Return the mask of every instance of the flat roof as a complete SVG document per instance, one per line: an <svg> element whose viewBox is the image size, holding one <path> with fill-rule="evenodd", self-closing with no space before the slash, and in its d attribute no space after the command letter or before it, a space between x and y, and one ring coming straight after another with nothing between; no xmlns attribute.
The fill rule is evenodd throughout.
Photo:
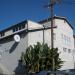
<svg viewBox="0 0 75 75"><path fill-rule="evenodd" d="M73 30L73 27L69 21L64 17L58 16L54 16L53 19L61 19L66 21ZM38 22L41 23L41 24L46 22L51 21L51 18L46 18L48 19L45 19Z"/></svg>
<svg viewBox="0 0 75 75"><path fill-rule="evenodd" d="M22 24L26 24L27 22L27 20L23 20L25 21L22 21L9 27L0 31L0 33L3 32L4 32L13 28L21 25Z"/></svg>
<svg viewBox="0 0 75 75"><path fill-rule="evenodd" d="M21 25L21 24L25 24L29 21L27 20L23 20L25 21L22 21L9 27L0 31L0 33L3 32L4 32L13 28ZM61 19L66 21L72 29L73 29L73 28L71 24L65 17L55 16L52 18L57 19ZM48 18L43 20L38 22L38 23L42 24L42 23L46 22L51 21L51 18ZM36 23L37 23L37 22L36 22Z"/></svg>

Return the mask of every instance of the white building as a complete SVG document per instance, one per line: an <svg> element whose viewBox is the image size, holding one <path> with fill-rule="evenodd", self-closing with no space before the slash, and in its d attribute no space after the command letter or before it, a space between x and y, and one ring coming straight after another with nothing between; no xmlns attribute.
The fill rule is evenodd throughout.
<svg viewBox="0 0 75 75"><path fill-rule="evenodd" d="M60 55L61 59L65 62L64 63L61 69L63 70L66 69L73 69L74 67L73 57L72 53L74 49L74 44L73 31L73 27L72 26L65 17L54 17L54 26L56 26L56 28L54 30L54 47L57 47L60 53ZM48 43L50 46L50 39L49 41L50 38L48 34L50 31L51 30L46 30L45 33L46 31L45 36L45 43ZM47 20L43 20L45 21L41 21L40 23L45 25L49 25L50 23L50 21L47 22Z"/></svg>
<svg viewBox="0 0 75 75"><path fill-rule="evenodd" d="M51 47L51 35L50 20L51 20L49 17L49 19L41 21L38 23L37 23L30 21L24 21L15 25L4 30L0 32L0 60L1 58L0 63L3 66L0 66L4 73L9 74L13 74L15 70L18 71L17 66L19 65L18 60L20 59L21 53L21 52L25 51L25 50L29 45L33 45L37 43L37 42L46 43L50 46L48 47ZM55 49L57 47L60 53L60 57L64 62L63 67L62 65L61 70L72 69L74 68L74 63L72 52L74 49L74 43L73 32L73 28L71 24L69 22L65 17L57 17L55 16L53 21L54 23L54 45ZM14 35L16 35L17 33L20 37L20 41L17 43L14 39ZM44 24L44 28L43 26Z"/></svg>

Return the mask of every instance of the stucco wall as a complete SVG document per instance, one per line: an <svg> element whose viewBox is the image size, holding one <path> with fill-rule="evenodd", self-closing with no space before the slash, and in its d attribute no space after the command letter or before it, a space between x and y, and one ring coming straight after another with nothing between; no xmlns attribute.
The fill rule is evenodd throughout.
<svg viewBox="0 0 75 75"><path fill-rule="evenodd" d="M54 19L54 25L58 27L56 28L54 28L54 35L55 33L54 39L55 37L54 42L54 47L56 48L57 47L59 49L60 57L64 62L63 66L62 66L61 70L66 69L73 69L74 67L73 53L74 47L74 41L73 34L73 30L67 22L63 19ZM50 33L51 35L51 30L50 29L46 30L45 30L44 34L45 32L45 43L48 43L49 46L52 46L50 45L51 43L51 37ZM46 22L41 25L49 26L48 25L50 26L50 22ZM65 39L62 38L62 33L64 37L65 34L67 42L65 44ZM66 52L63 51L63 48L66 48ZM72 50L71 51L69 54L68 49ZM70 42L69 40L70 37ZM67 41L67 39L68 39L68 40Z"/></svg>
<svg viewBox="0 0 75 75"><path fill-rule="evenodd" d="M73 34L73 30L65 20L63 20L59 19L61 20L57 19L56 18L55 23L57 27L57 32L56 30L57 38L57 43L58 49L59 49L61 53L60 54L61 59L65 62L64 63L61 69L73 69L74 68L73 55L72 53L74 49L74 43ZM64 52L63 48L66 48L66 52ZM68 49L72 50L71 51L69 54ZM65 39L66 37L66 41ZM62 37L62 35L63 35L63 36Z"/></svg>
<svg viewBox="0 0 75 75"><path fill-rule="evenodd" d="M16 71L14 70L18 67L18 63L20 62L18 62L20 58L21 54L21 52L25 51L25 50L28 46L28 35L25 33L24 33L20 35L21 39L19 43L16 43L13 38L13 36L10 38L8 38L4 40L0 41L0 45L2 45L0 47L2 51L3 49L2 55L0 61L0 63L9 71L7 72L6 70L7 75L9 72L9 74L13 74L14 72L12 71Z"/></svg>
<svg viewBox="0 0 75 75"><path fill-rule="evenodd" d="M34 32L29 32L28 37L28 46L31 45L33 45L37 43L38 42L43 43L43 31L32 31Z"/></svg>

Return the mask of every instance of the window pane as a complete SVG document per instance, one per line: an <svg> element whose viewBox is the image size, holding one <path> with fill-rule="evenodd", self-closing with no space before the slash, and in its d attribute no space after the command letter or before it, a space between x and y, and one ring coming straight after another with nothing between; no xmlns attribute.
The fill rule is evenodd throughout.
<svg viewBox="0 0 75 75"><path fill-rule="evenodd" d="M18 31L18 27L16 27L15 30Z"/></svg>
<svg viewBox="0 0 75 75"><path fill-rule="evenodd" d="M22 24L22 29L25 28L25 23L23 26Z"/></svg>
<svg viewBox="0 0 75 75"><path fill-rule="evenodd" d="M1 37L5 35L5 33L3 32L1 33L0 34Z"/></svg>
<svg viewBox="0 0 75 75"><path fill-rule="evenodd" d="M71 49L68 49L68 53L71 53Z"/></svg>
<svg viewBox="0 0 75 75"><path fill-rule="evenodd" d="M67 50L67 48L63 48L63 51L66 52Z"/></svg>
<svg viewBox="0 0 75 75"><path fill-rule="evenodd" d="M21 26L19 26L19 30L21 30Z"/></svg>
<svg viewBox="0 0 75 75"><path fill-rule="evenodd" d="M13 32L15 32L15 28L14 27Z"/></svg>

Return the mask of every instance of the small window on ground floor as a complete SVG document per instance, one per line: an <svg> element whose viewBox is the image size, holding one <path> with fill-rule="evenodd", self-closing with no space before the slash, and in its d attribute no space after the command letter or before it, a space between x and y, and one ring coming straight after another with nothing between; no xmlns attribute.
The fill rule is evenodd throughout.
<svg viewBox="0 0 75 75"><path fill-rule="evenodd" d="M66 52L67 52L67 48L63 48L63 51Z"/></svg>
<svg viewBox="0 0 75 75"><path fill-rule="evenodd" d="M71 53L71 49L68 49L68 53Z"/></svg>

